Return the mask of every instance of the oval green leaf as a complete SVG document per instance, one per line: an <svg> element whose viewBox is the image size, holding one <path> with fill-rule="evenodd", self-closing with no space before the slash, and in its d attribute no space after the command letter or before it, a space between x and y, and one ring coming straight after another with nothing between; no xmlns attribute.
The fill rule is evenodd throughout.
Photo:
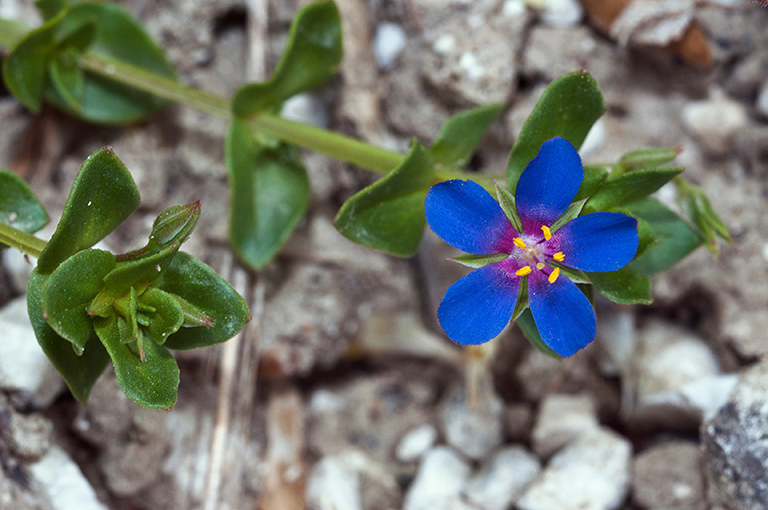
<svg viewBox="0 0 768 510"><path fill-rule="evenodd" d="M19 176L5 169L0 168L0 222L27 233L34 233L47 224L48 216L45 210L25 181ZM0 244L0 248L5 245Z"/></svg>
<svg viewBox="0 0 768 510"><path fill-rule="evenodd" d="M401 164L394 170L371 185L358 192L345 202L337 214L335 220L335 226L341 234L359 244L405 258L414 255L421 240L426 222L424 214L424 202L429 188L434 182L434 166L426 148L414 140L411 150Z"/></svg>
<svg viewBox="0 0 768 510"><path fill-rule="evenodd" d="M245 122L234 118L226 136L225 159L230 185L230 239L233 250L243 262L252 268L261 270L270 263L291 235L306 211L310 197L309 179L296 148L282 143L272 149L259 143Z"/></svg>
<svg viewBox="0 0 768 510"><path fill-rule="evenodd" d="M619 304L650 304L653 300L651 292L651 283L648 277L639 273L628 266L619 270L611 272L592 272L586 273L596 289L607 298Z"/></svg>
<svg viewBox="0 0 768 510"><path fill-rule="evenodd" d="M614 207L622 206L647 197L678 175L683 172L683 168L665 168L661 169L646 169L622 174L615 177L609 176L599 189L589 200L586 207L590 212L610 209Z"/></svg>
<svg viewBox="0 0 768 510"><path fill-rule="evenodd" d="M429 152L436 166L458 170L464 167L476 150L489 128L504 108L504 104L491 104L454 115L443 125L433 145L429 148Z"/></svg>
<svg viewBox="0 0 768 510"><path fill-rule="evenodd" d="M250 319L250 313L244 300L230 285L207 265L184 252L179 252L157 282L156 287L170 294L177 295L207 315L213 326L182 327L168 338L165 344L170 349L191 349L220 343L232 337L242 329Z"/></svg>

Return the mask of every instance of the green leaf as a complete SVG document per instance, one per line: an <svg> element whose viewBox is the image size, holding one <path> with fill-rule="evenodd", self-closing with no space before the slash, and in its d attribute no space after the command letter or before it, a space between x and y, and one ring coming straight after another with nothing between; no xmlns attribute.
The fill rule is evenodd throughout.
<svg viewBox="0 0 768 510"><path fill-rule="evenodd" d="M530 309L526 309L519 317L516 322L523 334L533 346L545 354L558 360L563 359L559 355L547 346L543 341L538 331Z"/></svg>
<svg viewBox="0 0 768 510"><path fill-rule="evenodd" d="M76 110L80 109L81 102L84 88L84 77L81 71L67 55L61 55L50 60L48 72L52 85L65 103L72 109Z"/></svg>
<svg viewBox="0 0 768 510"><path fill-rule="evenodd" d="M174 258L172 263L162 274L154 286L170 294L178 296L207 315L213 325L209 327L183 327L169 337L165 344L170 349L191 349L220 343L232 337L240 331L250 319L250 313L246 303L231 286L208 266L186 253L180 251Z"/></svg>
<svg viewBox="0 0 768 510"><path fill-rule="evenodd" d="M107 318L96 318L95 323L96 333L112 359L118 382L124 392L130 399L148 409L171 409L176 401L179 382L179 370L175 361L166 348L149 339L143 343L146 360L142 361L139 356L131 348L129 344L123 343L123 336L118 323L118 317L114 316Z"/></svg>
<svg viewBox="0 0 768 510"><path fill-rule="evenodd" d="M21 103L34 112L39 112L46 83L48 62L49 56L55 45L54 39L58 25L63 17L59 15L38 28L27 33L11 50L3 61L3 76L6 87Z"/></svg>
<svg viewBox="0 0 768 510"><path fill-rule="evenodd" d="M109 363L110 358L103 346L95 336L85 343L83 352L81 356L76 355L70 342L59 336L43 318L42 301L42 292L46 285L49 275L39 273L36 268L32 273L27 286L27 293L28 313L39 344L49 359L62 376L73 395L80 403L85 403L95 382Z"/></svg>
<svg viewBox="0 0 768 510"><path fill-rule="evenodd" d="M157 288L149 287L139 298L139 313L147 316L148 320L147 329L154 341L160 344L164 344L168 336L178 331L184 322L184 313L180 304L173 296Z"/></svg>
<svg viewBox="0 0 768 510"><path fill-rule="evenodd" d="M666 168L662 169L653 169L639 170L629 173L622 174L616 177L610 176L596 194L592 196L587 204L587 209L591 212L610 209L614 207L621 206L646 198L682 172L683 168Z"/></svg>
<svg viewBox="0 0 768 510"><path fill-rule="evenodd" d="M34 233L47 224L48 216L44 208L24 180L13 172L0 168L0 222L27 233ZM0 248L6 245L0 244Z"/></svg>
<svg viewBox="0 0 768 510"><path fill-rule="evenodd" d="M292 23L286 49L271 77L265 82L248 84L236 92L233 101L233 111L236 116L246 116L265 110L276 111L283 101L297 94L316 87L324 83L335 74L343 56L341 19L337 8L332 1L320 1L304 7L297 15Z"/></svg>
<svg viewBox="0 0 768 510"><path fill-rule="evenodd" d="M644 255L651 248L659 243L659 239L652 227L648 222L640 218L635 218L638 222L638 232L639 240L638 249L634 258L637 259ZM631 215L631 211L626 211L627 214Z"/></svg>
<svg viewBox="0 0 768 510"><path fill-rule="evenodd" d="M497 199L502 209L515 230L520 234L523 230L522 223L516 208L515 197L505 188L496 183L495 186Z"/></svg>
<svg viewBox="0 0 768 510"><path fill-rule="evenodd" d="M605 112L605 103L599 88L594 79L586 71L576 71L562 76L551 83L545 90L523 128L511 151L507 172L507 188L514 193L519 176L527 165L536 155L544 142L556 136L560 136L566 139L578 150L593 124Z"/></svg>
<svg viewBox="0 0 768 510"><path fill-rule="evenodd" d="M618 173L629 172L635 171L641 169L652 169L673 161L681 151L681 147L667 147L665 148L651 147L642 148L628 153L621 157L614 171Z"/></svg>
<svg viewBox="0 0 768 510"><path fill-rule="evenodd" d="M309 179L296 148L282 143L275 148L268 148L258 143L253 133L244 121L234 118L226 136L225 159L230 185L230 239L233 250L244 263L253 268L262 269L270 263L291 235L306 211L310 197Z"/></svg>
<svg viewBox="0 0 768 510"><path fill-rule="evenodd" d="M647 222L658 236L659 243L652 247L642 256L630 263L630 267L639 273L649 276L666 270L676 264L701 244L701 240L694 230L680 217L658 201L651 199L647 199L631 204L627 207L634 216Z"/></svg>
<svg viewBox="0 0 768 510"><path fill-rule="evenodd" d="M360 191L347 200L340 209L335 219L336 228L341 234L359 244L395 255L405 257L412 256L417 250L426 222L424 214L424 202L429 188L433 183L433 164L425 147L414 140L410 151L402 163L398 167L376 182Z"/></svg>
<svg viewBox="0 0 768 510"><path fill-rule="evenodd" d="M69 35L85 24L92 23L97 27L88 50L96 54L114 59L169 79L176 79L175 70L166 58L162 50L151 38L139 21L117 5L106 2L86 2L75 3L66 10L58 28L59 33ZM52 88L47 89L47 98L63 109L90 122L109 124L121 124L142 120L169 103L156 96L86 71L80 104L80 108L73 108ZM73 39L67 43L70 48L82 49L82 41Z"/></svg>
<svg viewBox="0 0 768 510"><path fill-rule="evenodd" d="M650 279L627 266L619 270L611 272L588 272L587 274L595 288L597 290L610 300L622 304L649 304L652 302L651 285Z"/></svg>
<svg viewBox="0 0 768 510"><path fill-rule="evenodd" d="M454 115L443 125L434 143L429 149L430 154L436 166L454 169L461 169L466 165L489 128L504 108L504 104L491 104Z"/></svg>
<svg viewBox="0 0 768 510"><path fill-rule="evenodd" d="M36 7L45 21L47 21L53 18L69 5L66 0L38 0L34 3Z"/></svg>
<svg viewBox="0 0 768 510"><path fill-rule="evenodd" d="M450 258L450 260L471 268L479 268L489 264L501 261L509 257L509 255L504 253L498 253L500 254L486 255L482 255L468 254Z"/></svg>
<svg viewBox="0 0 768 510"><path fill-rule="evenodd" d="M600 167L584 166L584 178L573 201L579 201L590 197L597 192L606 180L609 174L605 168Z"/></svg>
<svg viewBox="0 0 768 510"><path fill-rule="evenodd" d="M104 148L91 155L84 163L74 181L60 221L55 232L38 260L38 270L43 273L50 273L62 262L74 253L89 248L108 234L128 217L139 205L140 197L135 184L129 172L110 148Z"/></svg>
<svg viewBox="0 0 768 510"><path fill-rule="evenodd" d="M51 274L42 293L42 304L44 316L56 333L71 342L76 353L80 355L93 333L92 319L87 312L92 301L104 286L104 278L115 266L115 257L110 252L94 249L78 252L60 264Z"/></svg>

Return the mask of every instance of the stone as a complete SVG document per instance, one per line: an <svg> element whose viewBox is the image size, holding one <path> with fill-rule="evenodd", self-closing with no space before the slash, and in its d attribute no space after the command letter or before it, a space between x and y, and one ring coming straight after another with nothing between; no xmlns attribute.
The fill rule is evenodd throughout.
<svg viewBox="0 0 768 510"><path fill-rule="evenodd" d="M60 448L56 446L51 448L41 460L28 466L32 477L46 495L55 510L107 510L106 506L99 501L93 488L85 477L76 463Z"/></svg>
<svg viewBox="0 0 768 510"><path fill-rule="evenodd" d="M469 479L471 468L456 451L444 446L439 446L429 451L424 457L414 480L406 493L403 506L403 510L468 510L473 508L462 500L462 493Z"/></svg>
<svg viewBox="0 0 768 510"><path fill-rule="evenodd" d="M707 480L715 500L729 510L755 510L768 508L768 444L764 438L768 425L768 362L762 361L743 373L738 384L727 402L712 419L702 425L701 432Z"/></svg>
<svg viewBox="0 0 768 510"><path fill-rule="evenodd" d="M548 26L557 27L566 27L578 25L584 15L584 10L580 3L576 0L546 0L539 14L541 21Z"/></svg>
<svg viewBox="0 0 768 510"><path fill-rule="evenodd" d="M625 379L625 383L630 385L633 402L629 403L627 421L637 427L660 425L684 429L696 429L707 409L711 410L723 403L733 382L726 378L718 378L720 371L718 359L712 349L697 335L673 325L656 320L648 323L638 331L637 346L631 371L635 376L630 380Z"/></svg>
<svg viewBox="0 0 768 510"><path fill-rule="evenodd" d="M437 438L437 430L432 424L423 424L407 432L401 439L396 448L395 456L399 462L410 462L419 459L429 450L433 447Z"/></svg>
<svg viewBox="0 0 768 510"><path fill-rule="evenodd" d="M307 484L306 495L307 503L310 508L317 510L363 510L360 493L360 482L358 474L342 461L332 457L327 457L322 459L315 465L310 473Z"/></svg>
<svg viewBox="0 0 768 510"><path fill-rule="evenodd" d="M533 450L541 458L547 458L570 442L585 434L598 429L599 425L594 402L589 395L575 395L551 394L546 396L540 405L539 413L532 434Z"/></svg>
<svg viewBox="0 0 768 510"><path fill-rule="evenodd" d="M376 56L379 67L384 70L388 70L395 66L400 55L406 47L407 39L405 32L402 26L396 23L386 22L377 26L373 42L373 49Z"/></svg>
<svg viewBox="0 0 768 510"><path fill-rule="evenodd" d="M10 444L12 452L25 461L35 461L40 459L50 447L51 439L52 425L50 421L40 414L34 414L26 415L14 413L11 418L10 425Z"/></svg>
<svg viewBox="0 0 768 510"><path fill-rule="evenodd" d="M510 446L497 451L470 479L466 489L466 500L483 510L506 510L519 498L530 483L537 477L541 470L540 461L522 446Z"/></svg>
<svg viewBox="0 0 768 510"><path fill-rule="evenodd" d="M505 433L507 440L512 442L527 443L530 437L531 430L534 419L534 415L530 405L523 403L512 403L505 406L504 417Z"/></svg>
<svg viewBox="0 0 768 510"><path fill-rule="evenodd" d="M27 314L26 295L9 302L0 312L0 379L0 388L18 392L21 398L40 408L45 407L53 401L63 388L63 381L42 350L38 343Z"/></svg>
<svg viewBox="0 0 768 510"><path fill-rule="evenodd" d="M635 504L644 510L707 510L708 506L702 467L702 453L697 444L685 441L674 441L649 448L636 456L633 462L632 497Z"/></svg>
<svg viewBox="0 0 768 510"><path fill-rule="evenodd" d="M710 99L702 101L692 101L685 106L682 111L682 119L685 127L699 142L706 153L713 156L723 156L729 153L733 147L735 138L741 130L747 127L748 122L746 109L743 104L732 100L720 93L715 92Z"/></svg>
<svg viewBox="0 0 768 510"><path fill-rule="evenodd" d="M443 433L448 444L455 449L471 459L478 460L483 459L502 443L503 435L503 404L500 398L495 395L485 401L478 402L476 407L470 406L463 386L459 385L449 390L446 397L441 406L440 416Z"/></svg>
<svg viewBox="0 0 768 510"><path fill-rule="evenodd" d="M758 113L765 118L768 119L768 81L762 86L756 101L756 108Z"/></svg>
<svg viewBox="0 0 768 510"><path fill-rule="evenodd" d="M604 427L578 438L552 457L537 480L532 483L517 503L517 509L522 510L614 510L620 508L628 492L630 481L630 472L632 447L628 440Z"/></svg>
<svg viewBox="0 0 768 510"><path fill-rule="evenodd" d="M281 117L291 120L324 128L330 127L330 118L327 107L316 95L308 93L301 93L293 96L284 102L281 112Z"/></svg>

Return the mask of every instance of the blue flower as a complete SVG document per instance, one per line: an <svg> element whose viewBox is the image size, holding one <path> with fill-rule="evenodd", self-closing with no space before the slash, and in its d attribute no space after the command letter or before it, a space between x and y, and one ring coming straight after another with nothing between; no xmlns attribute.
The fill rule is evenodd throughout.
<svg viewBox="0 0 768 510"><path fill-rule="evenodd" d="M551 228L572 202L585 175L576 149L564 139L558 137L545 142L521 175L516 188L515 200L522 227L520 233L515 229L497 201L479 185L471 181L450 180L431 187L425 202L426 218L432 230L448 244L465 252L480 255L505 254L506 258L478 268L456 282L447 291L438 310L439 322L450 339L462 344L480 344L496 337L509 322L515 309L521 282L526 282L531 312L544 343L562 357L571 356L594 339L596 332L596 317L590 302L573 281L561 275L558 265L588 272L616 271L632 260L638 248L637 220L623 213L597 212L572 219L553 232Z"/></svg>

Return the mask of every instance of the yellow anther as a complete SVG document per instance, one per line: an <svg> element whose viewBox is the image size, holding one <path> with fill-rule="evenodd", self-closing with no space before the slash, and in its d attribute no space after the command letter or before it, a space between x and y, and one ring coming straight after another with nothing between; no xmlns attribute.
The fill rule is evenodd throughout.
<svg viewBox="0 0 768 510"><path fill-rule="evenodd" d="M564 260L564 256L563 252L558 252L554 254L553 257L556 261L561 262Z"/></svg>
<svg viewBox="0 0 768 510"><path fill-rule="evenodd" d="M559 275L560 271L560 269L558 268L554 268L554 269L548 278L549 283L554 283L557 279Z"/></svg>
<svg viewBox="0 0 768 510"><path fill-rule="evenodd" d="M536 264L536 268L539 270L543 269L545 265L544 263L540 262Z"/></svg>
<svg viewBox="0 0 768 510"><path fill-rule="evenodd" d="M546 226L542 225L541 228L541 229L543 232L545 240L550 240L551 238L551 233L550 229Z"/></svg>
<svg viewBox="0 0 768 510"><path fill-rule="evenodd" d="M526 248L526 245L523 240L518 237L517 237L513 239L513 243L519 248L522 249Z"/></svg>
<svg viewBox="0 0 768 510"><path fill-rule="evenodd" d="M519 276L524 276L529 274L532 270L530 266L524 266L516 271L515 274Z"/></svg>

